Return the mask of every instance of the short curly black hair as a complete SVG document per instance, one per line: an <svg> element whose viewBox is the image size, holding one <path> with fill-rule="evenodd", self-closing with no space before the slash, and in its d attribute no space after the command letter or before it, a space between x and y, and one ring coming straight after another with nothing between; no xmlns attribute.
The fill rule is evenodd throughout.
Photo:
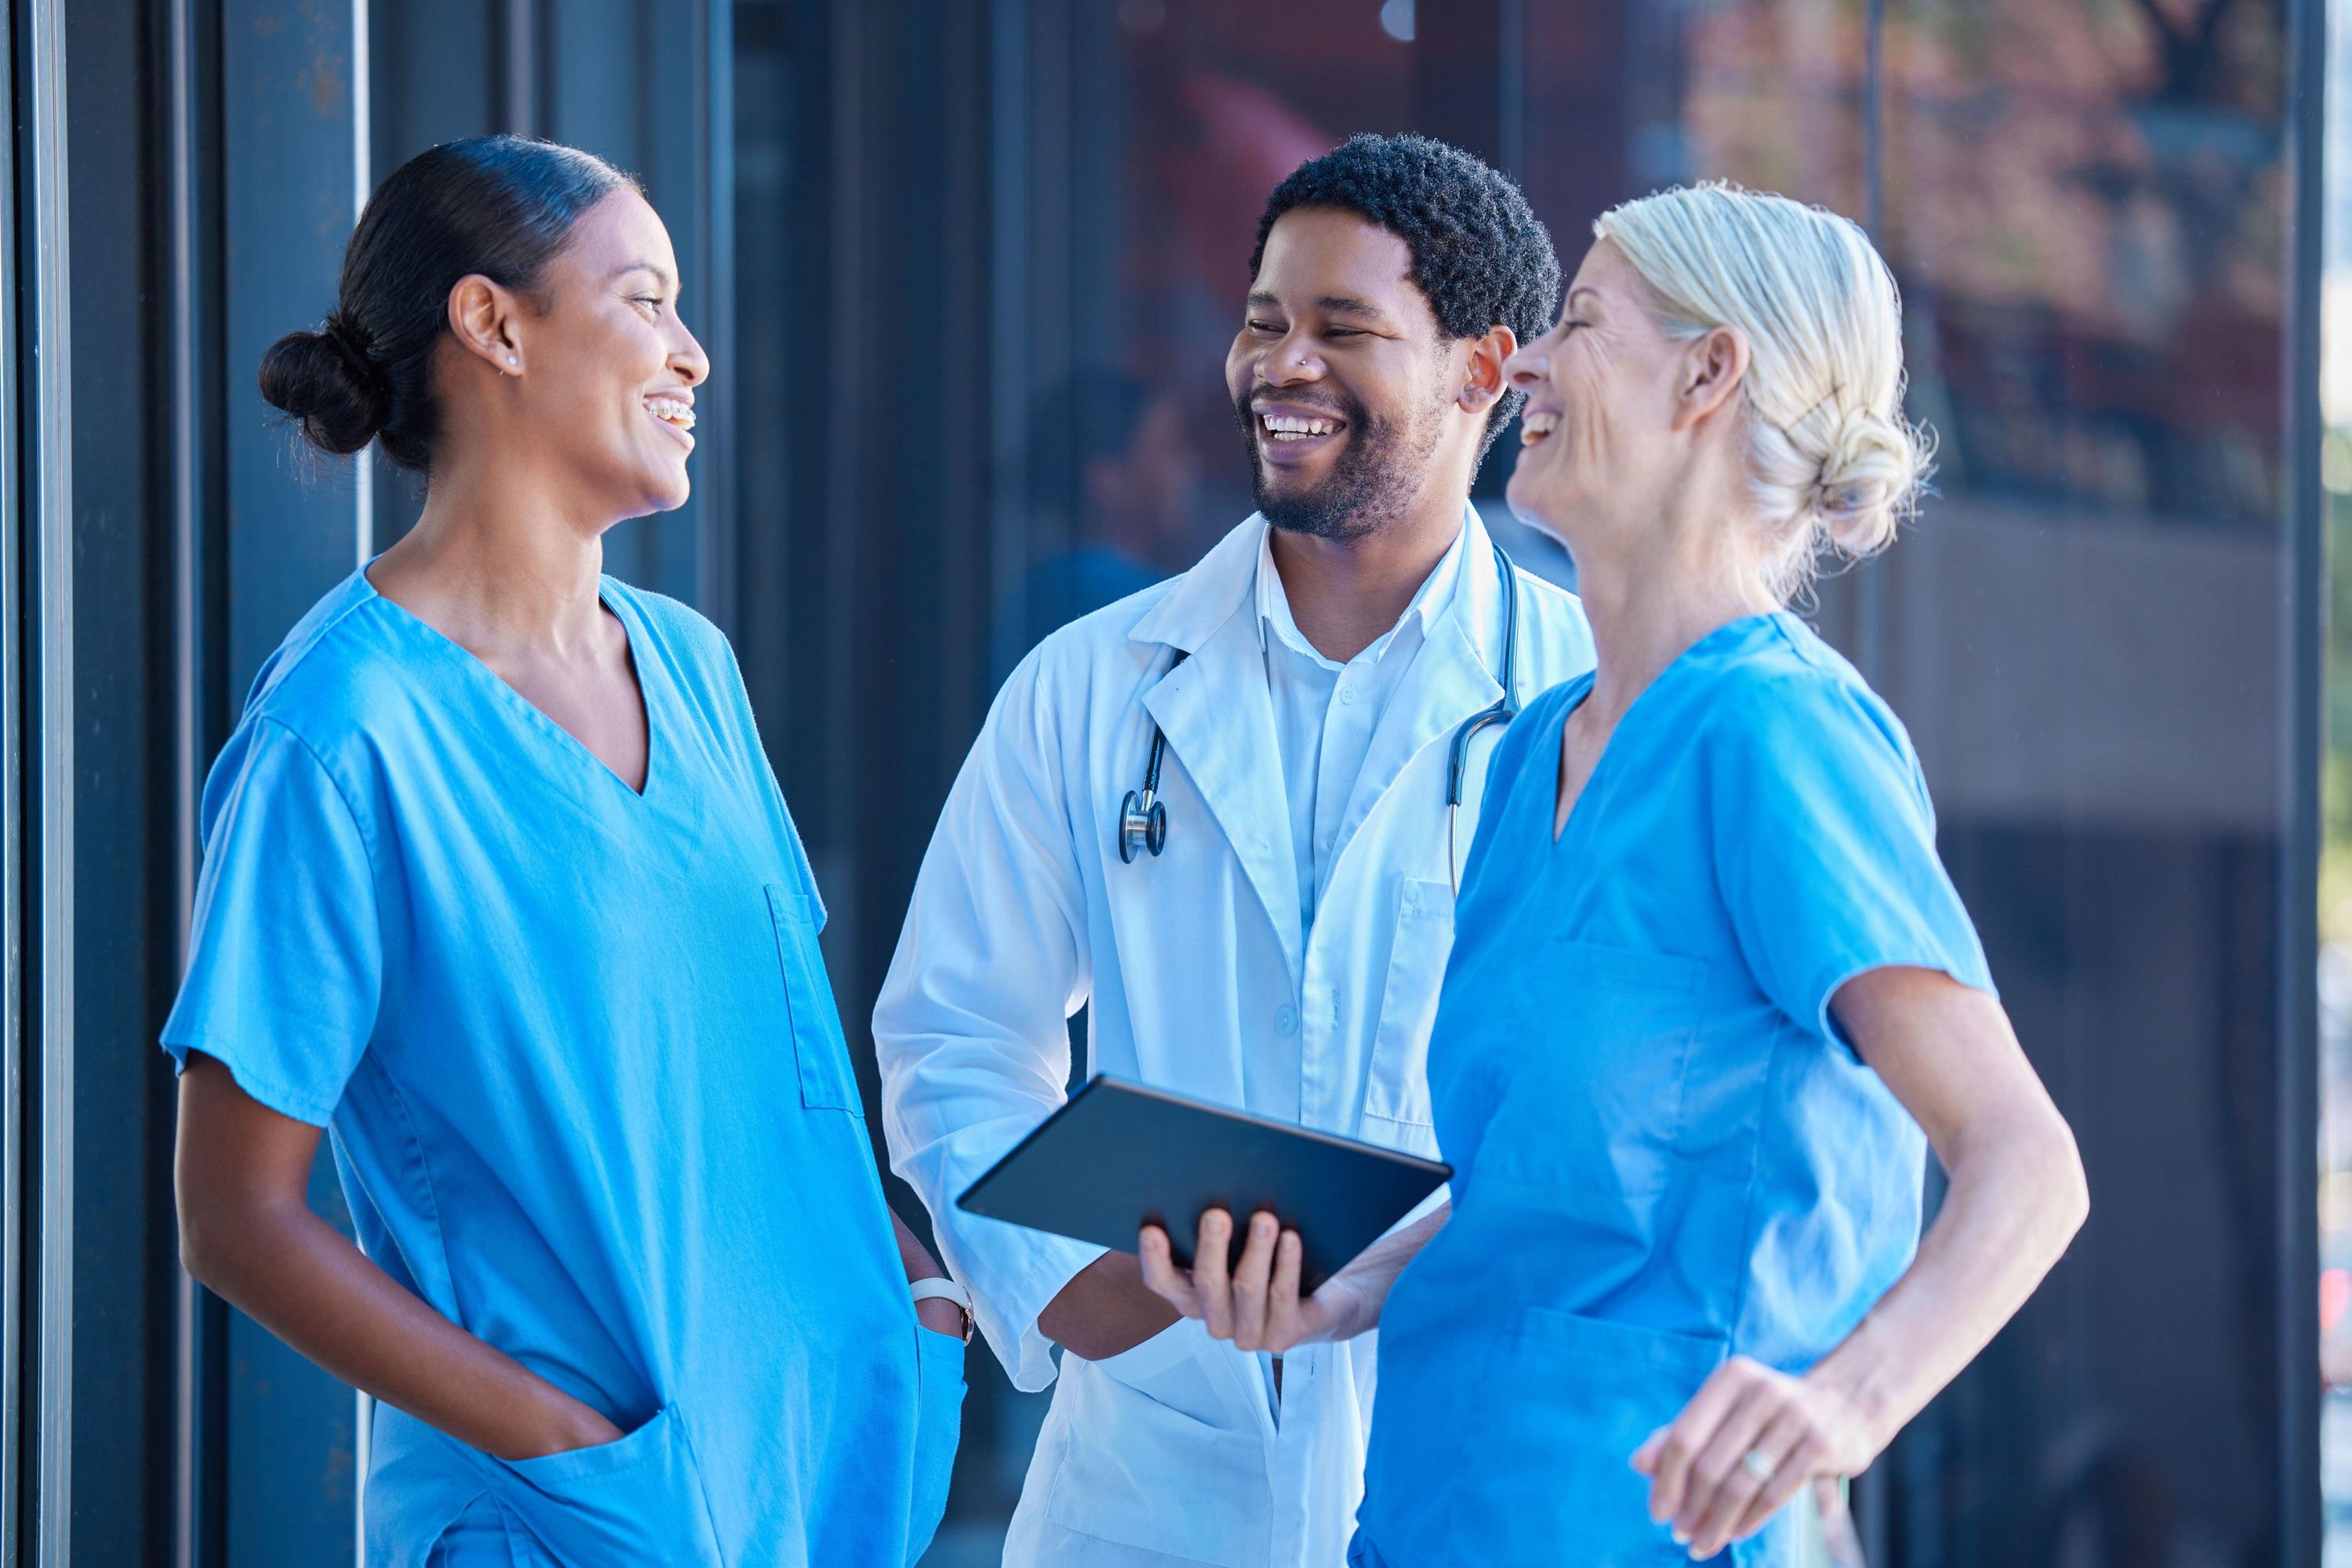
<svg viewBox="0 0 2352 1568"><path fill-rule="evenodd" d="M1359 133L1330 153L1303 163L1272 192L1259 225L1248 271L1255 281L1262 264L1268 235L1281 216L1298 208L1332 208L1353 214L1403 238L1412 254L1412 279L1428 300L1442 331L1454 340L1480 337L1498 323L1508 326L1524 344L1552 327L1562 275L1549 234L1512 179L1458 147L1420 135ZM1482 458L1525 400L1511 390L1491 409L1480 454Z"/></svg>

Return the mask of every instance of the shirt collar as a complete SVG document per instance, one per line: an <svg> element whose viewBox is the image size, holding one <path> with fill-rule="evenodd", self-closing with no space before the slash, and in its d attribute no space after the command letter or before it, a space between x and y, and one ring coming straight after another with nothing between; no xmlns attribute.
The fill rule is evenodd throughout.
<svg viewBox="0 0 2352 1568"><path fill-rule="evenodd" d="M1268 633L1280 643L1327 669L1335 671L1344 668L1318 650L1297 626L1281 578L1271 553L1272 524L1263 526L1254 589L1261 653L1268 647ZM1454 605L1462 574L1461 563L1469 531L1465 525L1418 590L1394 626L1364 651L1376 662L1383 658L1400 628L1413 623L1424 636L1433 621Z"/></svg>

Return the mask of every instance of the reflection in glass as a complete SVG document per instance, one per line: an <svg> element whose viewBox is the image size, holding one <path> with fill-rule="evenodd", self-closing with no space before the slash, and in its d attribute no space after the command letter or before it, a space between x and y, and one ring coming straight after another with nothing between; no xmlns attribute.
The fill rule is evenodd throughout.
<svg viewBox="0 0 2352 1568"><path fill-rule="evenodd" d="M1822 585L1813 613L1906 721L1937 792L1945 854L1979 921L2021 1037L2079 1134L2095 1192L2092 1225L2029 1309L1857 1489L1873 1563L1914 1568L2275 1562L2282 1542L2278 1155L2288 708L2279 659L2288 479L2281 395L2289 332L2288 22L2276 0L1009 0L927 10L908 0L740 0L735 8L740 651L769 744L833 904L827 949L846 1017L865 1014L939 803L1004 669L1058 622L1183 567L1251 508L1223 374L1263 198L1288 170L1357 130L1418 130L1460 142L1517 174L1572 267L1599 210L1668 182L1724 175L1871 219L1906 292L1912 414L1940 440L1939 494L1885 560ZM935 1563L987 1563L1030 1457L1041 1397L1015 1395L978 1355L957 1490ZM2325 1095L2352 1108L2352 766L2330 761ZM2352 1378L2352 1115L2329 1116L2321 1199L2327 1274L2317 1294L2330 1384ZM2328 457L2343 521L2352 521L2352 370L2343 374ZM2352 1421L2329 1396L2331 1498L2352 1521ZM1506 440L1479 480L1481 502L1498 497L1515 447ZM2335 619L2352 674L2352 592Z"/></svg>

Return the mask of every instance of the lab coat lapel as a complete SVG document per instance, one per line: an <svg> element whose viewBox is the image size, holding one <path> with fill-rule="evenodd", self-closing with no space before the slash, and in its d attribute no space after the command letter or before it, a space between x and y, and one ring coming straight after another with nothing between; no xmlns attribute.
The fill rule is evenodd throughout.
<svg viewBox="0 0 2352 1568"><path fill-rule="evenodd" d="M1294 981L1302 969L1301 935L1295 856L1271 700L1253 616L1234 613L1145 697L1145 705L1167 738L1169 752L1205 800L1271 921Z"/></svg>
<svg viewBox="0 0 2352 1568"><path fill-rule="evenodd" d="M1404 768L1431 743L1448 741L1461 722L1494 703L1503 693L1486 648L1500 652L1502 631L1502 587L1488 534L1473 509L1465 518L1460 585L1452 608L1436 616L1407 676L1389 702L1377 727L1342 820L1340 854ZM1406 810L1418 813L1425 803L1432 823L1443 803L1442 787L1433 786L1428 802L1406 802Z"/></svg>
<svg viewBox="0 0 2352 1568"><path fill-rule="evenodd" d="M1136 640L1168 644L1191 655L1146 693L1143 703L1167 738L1171 757L1203 796L1274 926L1295 984L1301 972L1303 942L1286 795L1252 592L1267 523L1255 513L1226 534L1129 634Z"/></svg>

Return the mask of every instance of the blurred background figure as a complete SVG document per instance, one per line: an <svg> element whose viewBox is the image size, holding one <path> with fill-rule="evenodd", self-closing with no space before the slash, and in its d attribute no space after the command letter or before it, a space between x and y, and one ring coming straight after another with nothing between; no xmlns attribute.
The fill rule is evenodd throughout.
<svg viewBox="0 0 2352 1568"><path fill-rule="evenodd" d="M1029 419L1029 482L1042 537L1060 541L1034 560L1012 610L1000 610L995 629L1001 645L992 667L992 689L1032 647L1055 629L1184 569L1197 555L1199 464L1178 398L1166 390L1151 391L1117 372L1097 369L1080 372L1038 402Z"/></svg>

